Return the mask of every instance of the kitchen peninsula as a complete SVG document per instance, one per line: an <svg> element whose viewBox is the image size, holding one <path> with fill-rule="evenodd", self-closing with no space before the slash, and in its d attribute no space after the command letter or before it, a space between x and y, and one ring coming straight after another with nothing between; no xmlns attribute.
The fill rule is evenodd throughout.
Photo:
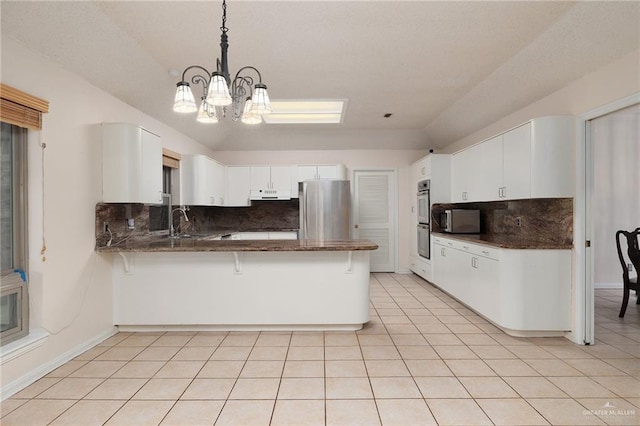
<svg viewBox="0 0 640 426"><path fill-rule="evenodd" d="M377 245L363 240L328 241L300 240L219 240L214 235L203 238L174 239L166 237L146 238L124 242L120 245L96 247L97 252L113 255L114 323L124 330L356 330L369 320L369 251L377 249Z"/></svg>

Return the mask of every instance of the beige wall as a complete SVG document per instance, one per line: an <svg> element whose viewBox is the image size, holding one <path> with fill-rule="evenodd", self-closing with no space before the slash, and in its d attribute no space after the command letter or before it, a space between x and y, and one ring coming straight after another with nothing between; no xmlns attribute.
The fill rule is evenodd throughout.
<svg viewBox="0 0 640 426"><path fill-rule="evenodd" d="M100 90L8 37L2 37L2 82L50 101L50 112L45 115L41 132L29 132L29 281L31 300L30 320L32 328L43 328L51 334L43 345L1 366L1 384L5 398L8 384L31 380L85 345L103 337L113 331L112 308L111 255L97 255L94 251L94 209L101 196L100 122L117 121L136 123L161 136L164 144L175 151L211 154L209 150ZM43 151L39 146L40 142L47 144Z"/></svg>
<svg viewBox="0 0 640 426"><path fill-rule="evenodd" d="M542 116L567 114L576 116L630 95L640 92L640 50L637 50L575 81L545 97L507 116L496 122L449 145L438 153L453 153L518 125L533 118Z"/></svg>

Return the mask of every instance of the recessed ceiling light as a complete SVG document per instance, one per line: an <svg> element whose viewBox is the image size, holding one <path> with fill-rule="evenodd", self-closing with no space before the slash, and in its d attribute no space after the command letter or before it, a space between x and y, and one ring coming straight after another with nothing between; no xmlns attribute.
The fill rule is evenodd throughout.
<svg viewBox="0 0 640 426"><path fill-rule="evenodd" d="M328 100L271 100L272 111L268 114L263 115L264 122L268 124L338 124L343 122L344 113L346 109L347 99L330 99Z"/></svg>

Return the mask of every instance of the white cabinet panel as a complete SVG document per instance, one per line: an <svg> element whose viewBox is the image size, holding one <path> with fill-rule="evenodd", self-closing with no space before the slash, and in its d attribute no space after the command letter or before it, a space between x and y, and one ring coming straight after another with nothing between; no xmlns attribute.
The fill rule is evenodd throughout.
<svg viewBox="0 0 640 426"><path fill-rule="evenodd" d="M466 299L465 302L494 322L500 323L502 318L501 315L501 304L496 302L496 296L500 294L500 284L499 261L497 260L471 254L466 254L465 259L470 278L466 284L467 288L462 289Z"/></svg>
<svg viewBox="0 0 640 426"><path fill-rule="evenodd" d="M574 167L573 144L576 126L574 116L552 116L537 118L493 138L454 154L452 158L452 202L475 201L491 201L512 199L572 197L574 193Z"/></svg>
<svg viewBox="0 0 640 426"><path fill-rule="evenodd" d="M226 206L238 206L236 207L250 206L249 194L251 187L251 175L249 167L237 166L228 166L226 170L227 174L226 196L225 203Z"/></svg>
<svg viewBox="0 0 640 426"><path fill-rule="evenodd" d="M570 314L571 310L571 250L529 250L501 249L450 238L433 237L434 248L432 255L433 283L513 335L524 335L528 332L545 334L563 332L571 328Z"/></svg>
<svg viewBox="0 0 640 426"><path fill-rule="evenodd" d="M425 157L417 162L416 165L417 176L418 180L426 179L430 176L431 172L429 157Z"/></svg>
<svg viewBox="0 0 640 426"><path fill-rule="evenodd" d="M452 187L452 194L451 198L452 202L463 202L471 200L474 192L471 187L474 177L477 177L477 170L476 172L477 161L474 161L474 152L471 148L455 153L452 157L452 179L451 183Z"/></svg>
<svg viewBox="0 0 640 426"><path fill-rule="evenodd" d="M250 172L251 190L274 190L274 191L290 193L292 189L292 166L250 166Z"/></svg>
<svg viewBox="0 0 640 426"><path fill-rule="evenodd" d="M214 206L222 206L224 202L225 182L225 173L224 166L206 156L197 154L198 155L183 155L181 161L181 202L185 205Z"/></svg>
<svg viewBox="0 0 640 426"><path fill-rule="evenodd" d="M297 166L297 178L298 182L303 182L307 180L312 180L317 179L317 166L306 165L304 166Z"/></svg>
<svg viewBox="0 0 640 426"><path fill-rule="evenodd" d="M318 179L335 179L346 180L346 169L344 165L318 165L317 168Z"/></svg>
<svg viewBox="0 0 640 426"><path fill-rule="evenodd" d="M153 134L133 124L121 123L102 123L102 180L103 202L120 202L158 204L162 204L162 147L159 136Z"/></svg>
<svg viewBox="0 0 640 426"><path fill-rule="evenodd" d="M291 191L292 170L292 166L271 166L270 168L271 188L280 191Z"/></svg>
<svg viewBox="0 0 640 426"><path fill-rule="evenodd" d="M146 200L150 203L161 203L162 199L161 195L162 191L162 146L160 141L160 137L143 129L141 130L142 144L142 199ZM160 158L160 164L157 163Z"/></svg>
<svg viewBox="0 0 640 426"><path fill-rule="evenodd" d="M306 180L325 179L347 180L346 167L343 165L299 165L297 168L297 181L302 182Z"/></svg>
<svg viewBox="0 0 640 426"><path fill-rule="evenodd" d="M531 198L574 197L575 181L573 148L575 139L576 119L572 116L549 116L535 119L531 121Z"/></svg>
<svg viewBox="0 0 640 426"><path fill-rule="evenodd" d="M269 166L251 166L250 169L250 181L252 190L270 189L271 185L270 168Z"/></svg>
<svg viewBox="0 0 640 426"><path fill-rule="evenodd" d="M213 205L221 206L225 206L225 199L226 179L225 166L214 161L210 164L211 170L211 180L210 182L212 186Z"/></svg>
<svg viewBox="0 0 640 426"><path fill-rule="evenodd" d="M502 136L497 136L471 148L473 158L471 160L474 164L473 173L470 177L470 196L469 200L474 201L489 201L499 199L499 190L502 186L503 178L503 140Z"/></svg>
<svg viewBox="0 0 640 426"><path fill-rule="evenodd" d="M503 181L501 194L501 198L512 199L524 199L531 198L531 123L526 124L508 132L503 135L503 151L504 155L503 166Z"/></svg>

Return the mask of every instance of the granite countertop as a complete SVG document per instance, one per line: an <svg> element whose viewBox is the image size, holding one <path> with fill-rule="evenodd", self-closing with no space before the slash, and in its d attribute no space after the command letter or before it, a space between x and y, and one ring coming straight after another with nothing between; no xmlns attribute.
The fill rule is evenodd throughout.
<svg viewBox="0 0 640 426"><path fill-rule="evenodd" d="M532 240L523 236L496 235L484 234L454 234L433 232L431 236L434 236L471 242L499 248L514 249L569 249L573 248L573 244L569 243L563 243L552 241L540 241Z"/></svg>
<svg viewBox="0 0 640 426"><path fill-rule="evenodd" d="M109 247L96 247L96 251L102 253L127 252L163 252L196 251L200 252L207 251L223 252L270 251L343 251L376 250L379 246L367 240L339 240L329 241L307 240L217 240L209 238L187 238L175 239L167 237L159 237L128 241Z"/></svg>

